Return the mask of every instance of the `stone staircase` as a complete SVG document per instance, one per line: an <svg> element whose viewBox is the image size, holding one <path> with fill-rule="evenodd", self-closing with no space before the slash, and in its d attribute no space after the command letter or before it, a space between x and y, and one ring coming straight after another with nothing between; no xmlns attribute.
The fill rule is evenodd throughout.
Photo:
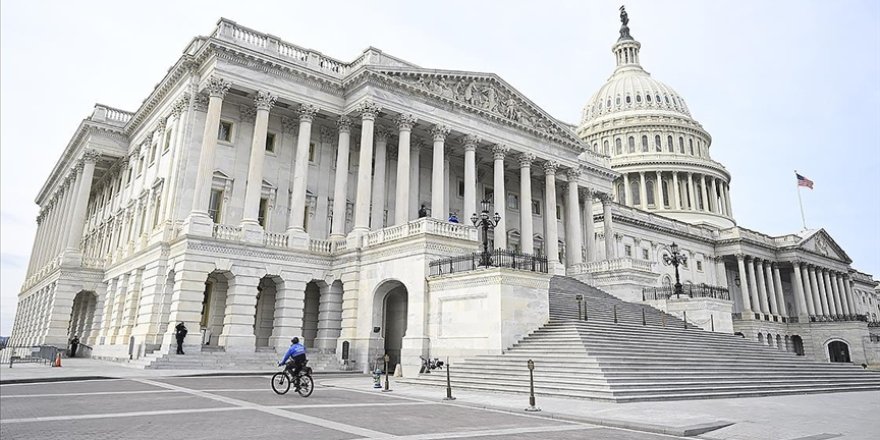
<svg viewBox="0 0 880 440"><path fill-rule="evenodd" d="M694 327L648 306L624 302L600 290L566 277L553 277L550 286L550 321L501 354L477 356L452 365L451 380L454 388L528 393L528 358L535 362L535 393L542 395L597 399L621 402L655 400L716 398L849 391L880 390L880 373L867 372L853 365L816 362L732 335L708 332ZM445 374L434 372L411 381L416 383L445 386ZM578 320L576 294L583 294L587 305L588 321Z"/></svg>
<svg viewBox="0 0 880 440"><path fill-rule="evenodd" d="M259 348L254 352L227 352L220 347L206 347L198 352L189 351L184 355L152 353L140 359L129 361L129 365L146 369L206 370L269 371L278 369L277 364L283 355L275 352L271 347ZM315 372L345 371L342 364L333 353L308 353L309 365Z"/></svg>

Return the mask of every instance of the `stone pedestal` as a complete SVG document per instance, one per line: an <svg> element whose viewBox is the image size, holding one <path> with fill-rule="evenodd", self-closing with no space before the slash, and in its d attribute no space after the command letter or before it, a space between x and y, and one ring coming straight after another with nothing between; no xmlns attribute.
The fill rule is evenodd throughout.
<svg viewBox="0 0 880 440"><path fill-rule="evenodd" d="M214 224L211 218L206 214L194 212L188 216L184 222L182 230L184 235L193 236L211 237L213 233Z"/></svg>
<svg viewBox="0 0 880 440"><path fill-rule="evenodd" d="M262 244L265 231L264 231L263 227L256 223L246 222L241 223L241 236L242 240L246 243L257 244Z"/></svg>
<svg viewBox="0 0 880 440"><path fill-rule="evenodd" d="M295 249L308 249L309 245L309 236L307 232L299 230L290 229L287 231L288 239L288 248Z"/></svg>

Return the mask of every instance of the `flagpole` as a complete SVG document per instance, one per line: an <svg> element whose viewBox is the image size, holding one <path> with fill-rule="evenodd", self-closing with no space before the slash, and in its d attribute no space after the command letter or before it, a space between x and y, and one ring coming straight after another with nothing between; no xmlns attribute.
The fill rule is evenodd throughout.
<svg viewBox="0 0 880 440"><path fill-rule="evenodd" d="M802 198L800 192L800 188L801 186L798 181L796 186L797 188L797 192L802 219L803 229L805 230L807 229L805 219L804 211L802 202ZM796 177L797 179L797 172L795 169Z"/></svg>

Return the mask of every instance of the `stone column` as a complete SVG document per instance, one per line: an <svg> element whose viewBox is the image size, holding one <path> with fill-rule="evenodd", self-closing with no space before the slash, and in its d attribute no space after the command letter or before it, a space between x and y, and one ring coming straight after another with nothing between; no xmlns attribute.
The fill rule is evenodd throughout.
<svg viewBox="0 0 880 440"><path fill-rule="evenodd" d="M750 257L747 263L748 281L752 304L758 312L762 312L765 308L765 304L762 304L758 289L757 280L755 272L755 267L756 262L754 258Z"/></svg>
<svg viewBox="0 0 880 440"><path fill-rule="evenodd" d="M723 256L715 257L716 269L715 267L716 282L720 287L728 288L727 274Z"/></svg>
<svg viewBox="0 0 880 440"><path fill-rule="evenodd" d="M822 304L827 316L831 316L836 315L836 310L834 306L832 295L827 280L827 269L823 268L817 268L816 276L822 303Z"/></svg>
<svg viewBox="0 0 880 440"><path fill-rule="evenodd" d="M762 313L769 315L772 313L768 303L768 297L767 284L764 275L762 259L754 258L753 263L755 266L756 283L758 287L758 297L760 306Z"/></svg>
<svg viewBox="0 0 880 440"><path fill-rule="evenodd" d="M223 326L218 345L224 347L227 352L249 352L255 349L256 338L254 333L255 313L257 298L257 289L261 278L252 273L236 273L233 280L229 282L228 286Z"/></svg>
<svg viewBox="0 0 880 440"><path fill-rule="evenodd" d="M727 208L727 215L732 218L733 216L732 209L732 205L730 200L729 189L729 184L724 184L723 189L724 187L724 196L725 204Z"/></svg>
<svg viewBox="0 0 880 440"><path fill-rule="evenodd" d="M370 229L369 224L371 197L371 170L374 130L374 121L380 110L379 106L371 101L365 101L357 108L362 117L362 123L356 199L355 206L355 224L352 233L358 236L368 233Z"/></svg>
<svg viewBox="0 0 880 440"><path fill-rule="evenodd" d="M423 142L418 138L414 138L412 144L411 153L410 176L410 181L412 188L410 195L410 218L414 219L418 218L418 212L420 208L420 153Z"/></svg>
<svg viewBox="0 0 880 440"><path fill-rule="evenodd" d="M680 190L678 178L678 172L672 172L673 180L673 193L672 208L678 210L682 209L680 198Z"/></svg>
<svg viewBox="0 0 880 440"><path fill-rule="evenodd" d="M628 173L624 172L623 175L624 196L624 200L618 201L627 206L632 206L633 204L632 192L631 191Z"/></svg>
<svg viewBox="0 0 880 440"><path fill-rule="evenodd" d="M833 293L834 293L835 304L837 308L838 314L843 315L849 315L846 311L845 296L841 291L840 286L838 282L838 275L835 271L829 274L829 280L831 284Z"/></svg>
<svg viewBox="0 0 880 440"><path fill-rule="evenodd" d="M777 263L772 263L773 284L775 293L777 298L778 309L778 313L782 316L789 316L782 286L780 273Z"/></svg>
<svg viewBox="0 0 880 440"><path fill-rule="evenodd" d="M254 99L256 111L251 149L250 154L247 181L244 204L244 212L241 224L243 231L250 230L256 232L256 240L261 241L263 228L259 224L259 208L262 191L263 169L266 147L269 113L277 98L268 92L257 91Z"/></svg>
<svg viewBox="0 0 880 440"><path fill-rule="evenodd" d="M830 281L830 271L823 268L821 274L821 282L824 287L825 291L825 296L828 303L831 316L835 316L839 314L839 310L837 302L834 296L833 287Z"/></svg>
<svg viewBox="0 0 880 440"><path fill-rule="evenodd" d="M68 193L67 201L62 223L62 232L58 246L58 253L62 254L66 251L67 245L70 239L73 226L72 222L77 202L77 197L79 193L78 189L82 181L82 175L79 165L75 165L70 168L67 180L68 182L66 189ZM79 240L77 240L77 245L74 251L79 247Z"/></svg>
<svg viewBox="0 0 880 440"><path fill-rule="evenodd" d="M654 202L655 210L657 210L665 208L662 187L662 175L661 171L656 171L656 175L654 195Z"/></svg>
<svg viewBox="0 0 880 440"><path fill-rule="evenodd" d="M687 174L687 185L688 197L689 209L694 211L698 209L695 202L695 195L693 179L693 173L689 172Z"/></svg>
<svg viewBox="0 0 880 440"><path fill-rule="evenodd" d="M802 320L808 317L811 313L807 306L808 302L804 290L803 278L801 274L801 268L799 262L796 261L792 262L793 267L791 280L793 284L798 317L802 319Z"/></svg>
<svg viewBox="0 0 880 440"><path fill-rule="evenodd" d="M80 163L81 167L79 173L80 184L77 189L75 208L72 215L71 228L67 243L66 250L69 252L80 252L80 242L82 237L86 219L86 213L89 196L91 191L96 161L99 155L96 150L86 150L84 153Z"/></svg>
<svg viewBox="0 0 880 440"><path fill-rule="evenodd" d="M846 290L844 286L844 274L838 272L835 276L835 280L837 284L838 290L841 300L841 304L843 309L843 313L849 316L854 315L852 310L852 306L849 302Z"/></svg>
<svg viewBox="0 0 880 440"><path fill-rule="evenodd" d="M431 217L440 220L446 220L446 213L442 212L445 194L444 181L444 147L445 140L449 133L450 129L444 125L436 125L431 129L433 140L432 185L431 206Z"/></svg>
<svg viewBox="0 0 880 440"><path fill-rule="evenodd" d="M530 153L523 153L519 155L520 171L520 190L521 204L520 208L521 238L521 244L522 252L528 254L533 254L534 245L531 181L531 163L535 159L535 155ZM473 181L467 180L465 186Z"/></svg>
<svg viewBox="0 0 880 440"><path fill-rule="evenodd" d="M611 205L612 201L610 195L604 194L599 196L602 204L603 212L603 231L604 237L605 259L608 260L615 259L616 257L614 242L613 220L612 218Z"/></svg>
<svg viewBox="0 0 880 440"><path fill-rule="evenodd" d="M321 288L319 306L317 330L317 335L314 342L315 348L320 352L328 352L335 351L341 330L341 318L343 299L343 291L341 283L337 282L331 285Z"/></svg>
<svg viewBox="0 0 880 440"><path fill-rule="evenodd" d="M811 265L809 268L810 284L817 316L826 316L828 313L827 302L823 301L823 293L819 283L817 281L816 267Z"/></svg>
<svg viewBox="0 0 880 440"><path fill-rule="evenodd" d="M640 184L640 201L641 209L647 211L648 204L647 199L647 194L646 190L647 186L644 172L639 172Z"/></svg>
<svg viewBox="0 0 880 440"><path fill-rule="evenodd" d="M814 316L821 315L821 306L813 300L818 297L814 293L810 280L810 272L807 263L800 266L801 269L802 279L808 312L809 316Z"/></svg>
<svg viewBox="0 0 880 440"><path fill-rule="evenodd" d="M708 193L705 176L705 175L700 174L701 188L701 192L703 204L703 212L711 212L709 201Z"/></svg>
<svg viewBox="0 0 880 440"><path fill-rule="evenodd" d="M371 219L370 226L372 230L384 229L385 194L386 172L387 148L387 141L390 133L384 127L380 126L375 129L375 149L374 168L372 184L372 188Z"/></svg>
<svg viewBox="0 0 880 440"><path fill-rule="evenodd" d="M545 227L546 231L545 238L545 243L546 255L551 267L555 263L559 263L558 254L558 233L556 215L556 201L555 174L558 167L557 163L548 161L543 164L545 176Z"/></svg>
<svg viewBox="0 0 880 440"><path fill-rule="evenodd" d="M451 171L450 162L450 158L452 154L452 147L447 144L444 148L443 177L443 183L444 193L442 211L444 219L448 219L448 215L452 212L449 204L451 195L450 175Z"/></svg>
<svg viewBox="0 0 880 440"><path fill-rule="evenodd" d="M334 179L334 183L333 220L330 238L334 240L342 240L345 236L345 227L347 204L347 186L349 170L350 137L351 125L351 119L343 115L337 120L338 136L338 142L336 168Z"/></svg>
<svg viewBox="0 0 880 440"><path fill-rule="evenodd" d="M309 160L309 154L311 139L312 124L314 117L318 110L316 106L309 104L302 104L299 109L299 125L297 141L297 145L292 184L292 192L287 233L292 236L298 236L302 239L306 238L305 223ZM289 239L289 244L293 246L296 240ZM370 162L367 160L368 168Z"/></svg>
<svg viewBox="0 0 880 440"><path fill-rule="evenodd" d="M858 315L859 313L858 307L854 297L853 290L853 282L849 274L845 275L844 285L845 289L847 298L850 305L851 315Z"/></svg>
<svg viewBox="0 0 880 440"><path fill-rule="evenodd" d="M468 135L463 139L464 151L464 192L463 211L461 217L461 222L467 222L471 215L478 212L476 191L477 189L476 166L476 156L475 151L477 146L481 141L480 137L473 135Z"/></svg>
<svg viewBox="0 0 880 440"><path fill-rule="evenodd" d="M574 266L583 263L581 248L581 227L578 180L580 175L580 171L576 169L570 169L567 173L568 181L566 211L568 222L566 229L566 240L567 260L568 266Z"/></svg>
<svg viewBox="0 0 880 440"><path fill-rule="evenodd" d="M746 319L746 315L754 315L751 306L750 294L748 284L748 279L745 267L744 256L743 254L736 254L738 269L740 280L741 293L743 306L742 316ZM754 316L748 316L747 320L750 319Z"/></svg>
<svg viewBox="0 0 880 440"><path fill-rule="evenodd" d="M418 182L410 182L411 164L410 158L411 140L411 132L413 127L417 120L413 114L402 114L397 117L398 133L398 156L396 176L395 218L394 225L406 224L410 218L411 211L410 206L410 186Z"/></svg>
<svg viewBox="0 0 880 440"><path fill-rule="evenodd" d="M493 172L495 212L500 213L500 220L496 226L494 232L494 247L497 249L507 249L506 206L506 192L504 180L504 159L509 149L506 145L494 144L492 148L494 161L494 172Z"/></svg>
<svg viewBox="0 0 880 440"><path fill-rule="evenodd" d="M769 303L769 310L771 314L782 316L779 310L780 310L775 289L773 275L770 261L764 260L763 263L763 269L765 273L763 277L766 283L766 292Z"/></svg>
<svg viewBox="0 0 880 440"><path fill-rule="evenodd" d="M209 95L209 101L198 164L198 171L194 190L192 211L190 215L189 223L193 223L193 217L198 218L197 223L211 224L208 213L210 193L213 176L215 151L218 139L218 131L223 99L231 84L222 78L212 77L207 80L206 88ZM205 233L205 230L200 230L199 233Z"/></svg>
<svg viewBox="0 0 880 440"><path fill-rule="evenodd" d="M593 210L593 194L591 188L585 188L582 196L584 201L583 216L583 221L585 226L584 231L584 245L586 249L586 262L592 262L596 260L595 238Z"/></svg>

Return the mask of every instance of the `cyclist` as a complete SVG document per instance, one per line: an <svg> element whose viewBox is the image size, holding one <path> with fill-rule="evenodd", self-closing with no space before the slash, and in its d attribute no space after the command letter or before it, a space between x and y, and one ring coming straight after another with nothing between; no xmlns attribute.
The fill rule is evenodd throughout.
<svg viewBox="0 0 880 440"><path fill-rule="evenodd" d="M299 374L306 363L306 349L300 342L298 337L294 337L291 341L292 344L278 365L281 366L286 364L285 370L293 369L293 373L294 383L296 391L299 391L300 387Z"/></svg>

